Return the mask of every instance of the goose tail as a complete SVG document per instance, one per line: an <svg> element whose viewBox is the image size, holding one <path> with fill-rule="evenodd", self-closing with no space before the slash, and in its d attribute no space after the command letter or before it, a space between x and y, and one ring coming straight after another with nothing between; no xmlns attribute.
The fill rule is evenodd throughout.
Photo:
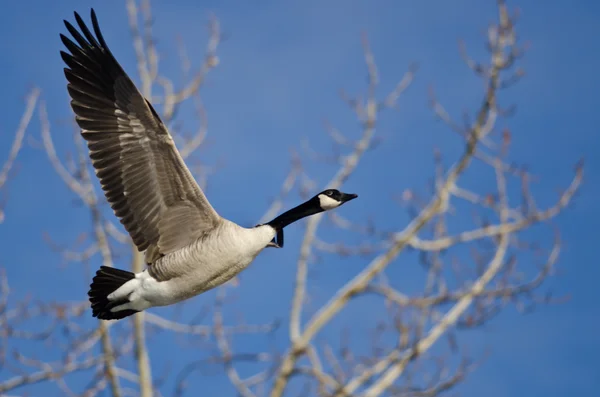
<svg viewBox="0 0 600 397"><path fill-rule="evenodd" d="M113 300L109 300L108 296L129 281L135 278L135 274L131 272L106 266L101 266L93 279L92 283L88 292L89 300L91 304L93 317L104 320L117 320L135 314L138 310L128 309L111 312L112 308L129 303L127 297Z"/></svg>

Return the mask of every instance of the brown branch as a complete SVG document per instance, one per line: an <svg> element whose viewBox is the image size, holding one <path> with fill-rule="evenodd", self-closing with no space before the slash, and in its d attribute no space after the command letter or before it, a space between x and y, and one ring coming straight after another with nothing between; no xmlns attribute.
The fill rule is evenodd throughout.
<svg viewBox="0 0 600 397"><path fill-rule="evenodd" d="M145 312L139 312L133 315L133 319L135 351L135 355L137 363L139 377L140 391L141 397L153 397L152 377L150 363L145 338ZM132 246L132 257L133 255L132 271L139 274L143 269L143 256L133 244Z"/></svg>
<svg viewBox="0 0 600 397"><path fill-rule="evenodd" d="M197 325L185 324L166 319L153 313L147 312L145 318L146 323L167 330L178 333L197 335L206 338L210 337L214 332L213 327L206 325ZM275 326L274 324L258 325L242 325L228 326L224 326L221 332L227 335L235 334L266 333L271 332Z"/></svg>
<svg viewBox="0 0 600 397"><path fill-rule="evenodd" d="M93 188L89 185L84 185L70 172L68 170L58 156L56 152L51 134L50 124L46 109L45 102L42 100L39 105L39 109L40 125L43 144L47 155L55 171L63 181L67 187L81 198L84 202L88 200L88 196Z"/></svg>
<svg viewBox="0 0 600 397"><path fill-rule="evenodd" d="M464 243L480 239L494 237L504 233L513 233L523 229L533 224L545 221L554 217L571 202L574 195L578 190L583 180L583 167L578 167L574 177L569 186L561 195L556 204L546 210L533 213L526 218L518 221L501 223L494 225L490 225L470 231L465 231L453 236L446 236L438 238L434 240L422 240L415 236L410 240L409 245L416 249L428 251L439 251L450 247L460 243Z"/></svg>
<svg viewBox="0 0 600 397"><path fill-rule="evenodd" d="M290 338L292 345L282 362L271 393L271 397L281 397L290 377L293 372L296 361L305 351L309 342L317 331L323 326L325 317L319 317L323 309L313 317L303 332L301 328L301 314L306 292L306 280L308 269L308 260L311 250L322 215L318 214L308 219L305 232L300 251L300 256L297 262L297 270L294 293L290 318ZM364 55L369 73L369 95L366 103L362 109L356 104L355 108L357 115L364 123L364 128L362 136L356 144L353 152L345 158L339 170L326 186L331 188L339 188L356 168L362 156L370 146L375 130L379 108L375 96L375 87L378 82L377 69L375 65L374 57L370 50L366 35L363 40ZM405 82L398 85L404 87L415 77L413 71L409 70L401 81ZM330 318L333 313L328 313L324 315ZM333 307L329 303L325 309ZM336 311L340 309L332 309Z"/></svg>
<svg viewBox="0 0 600 397"><path fill-rule="evenodd" d="M275 200L273 200L270 206L262 217L258 223L261 224L269 220L274 218L276 214L280 212L283 205L283 201L294 187L300 174L302 169L300 161L294 156L293 157L292 164L291 168L283 182L278 196Z"/></svg>
<svg viewBox="0 0 600 397"><path fill-rule="evenodd" d="M154 79L150 72L150 67L148 59L147 49L145 44L150 44L151 54L156 54L152 44L148 42L144 43L144 37L143 37L138 24L138 8L135 0L127 0L126 3L127 7L128 19L137 61L138 72L141 82L141 94L147 98L152 98L152 86ZM145 0L142 8L149 8L149 2ZM146 34L148 34L149 27L147 26Z"/></svg>
<svg viewBox="0 0 600 397"><path fill-rule="evenodd" d="M172 82L164 77L159 77L159 83L164 87L164 99L163 117L167 122L172 119L179 105L193 96L197 95L208 73L218 65L219 59L216 52L221 39L220 26L219 22L216 17L212 16L209 23L209 29L210 35L206 49L204 62L193 78L179 91L174 91Z"/></svg>
<svg viewBox="0 0 600 397"><path fill-rule="evenodd" d="M97 195L92 186L91 178L87 164L87 152L81 137L77 136L76 141L78 153L81 184L88 187L89 193L83 199L90 210L94 229L94 233L99 251L101 253L103 265L109 267L113 267L111 251L104 226L103 219L100 212ZM118 377L115 368L115 356L109 331L108 323L100 320L98 326L100 331L102 348L105 358L105 368L107 379L114 397L120 397L122 392ZM48 137L50 137L49 129L48 132Z"/></svg>
<svg viewBox="0 0 600 397"><path fill-rule="evenodd" d="M385 359L390 363L398 362L389 367L383 374L379 380L369 387L365 393L365 397L373 397L378 396L390 387L391 384L402 374L409 362L413 360L431 347L448 329L457 322L460 317L472 303L474 298L483 292L485 287L500 270L508 247L508 236L505 234L500 234L500 243L496 251L496 255L490 263L486 271L473 285L469 293L456 303L453 307L430 332L413 347L401 355L397 351ZM347 392L352 393L353 389L348 387Z"/></svg>
<svg viewBox="0 0 600 397"><path fill-rule="evenodd" d="M442 219L439 215L447 211L449 207L448 203L458 179L471 162L477 151L477 145L490 134L497 118L496 92L499 88L500 72L510 67L513 63L515 51L511 49L508 55L504 55L504 49L514 44L512 28L507 18L503 3L500 3L500 26L498 36L491 36L490 47L492 51L491 66L486 74L487 86L483 103L478 112L475 121L464 135L467 141L465 150L462 156L449 170L445 176L438 173L434 198L421 211L403 231L395 235L392 246L383 254L374 259L364 270L348 283L326 304L311 318L303 332L299 331L298 309L301 305L301 300L295 300L292 315L297 315L292 320L292 347L284 357L270 396L281 396L298 358L303 355L308 344L320 329L347 304L350 299L368 288L371 282L403 249L414 241L419 231L428 224L439 225L445 230L443 223L431 223L435 218ZM475 297L483 293L485 287L500 270L508 245L508 235L530 225L555 216L566 206L579 186L582 171L578 172L571 186L561 198L558 204L544 213L539 213L523 223L515 222L519 227L514 228L507 222L510 211L506 199L503 164L497 159L493 165L497 175L500 202L499 209L502 228L496 229L485 229L477 232L479 238L497 237L500 241L495 258L468 293L462 295L455 305L427 335L420 339L416 346L401 358L399 350L373 368L374 372L351 382L341 393L345 395L350 394L372 376L383 373L377 382L367 390L367 395L378 395L389 387L404 371L408 362L427 349L456 322L472 303ZM296 283L296 289L301 288L301 294L296 293L294 299L303 298L304 287L301 283L305 278L306 254L312 244L311 239L301 252L304 269L299 267L300 278ZM374 70L372 56L367 56L367 63L372 74ZM311 229L307 228L307 236L314 236L317 227ZM427 290L431 291L433 286L431 276L429 278ZM461 239L473 239L473 235L461 235ZM438 245L430 249L438 252L442 248ZM445 242L457 243L456 238L451 238ZM444 239L449 238L441 233L437 238ZM412 244L416 248L423 248L423 245ZM420 318L423 327L425 317ZM356 100L350 105L358 106ZM399 360L399 364L393 364Z"/></svg>
<svg viewBox="0 0 600 397"><path fill-rule="evenodd" d="M67 363L59 369L50 368L26 375L13 377L1 383L0 384L0 393L6 393L6 392L25 385L35 384L47 380L57 379L66 375L72 373L88 369L103 363L104 359L101 357L94 357L78 362L73 362Z"/></svg>
<svg viewBox="0 0 600 397"><path fill-rule="evenodd" d="M214 324L215 334L217 341L217 345L220 351L226 373L230 381L236 389L240 396L245 397L256 397L252 391L240 377L238 372L233 364L233 355L228 340L224 333L222 309L225 288L218 288L215 306L215 310L213 318Z"/></svg>
<svg viewBox="0 0 600 397"><path fill-rule="evenodd" d="M35 88L27 95L25 109L22 115L6 160L0 169L0 191L6 183L10 172L21 149L24 137L33 115L40 93L39 89ZM4 219L4 214L1 207L0 209L0 223L2 223Z"/></svg>

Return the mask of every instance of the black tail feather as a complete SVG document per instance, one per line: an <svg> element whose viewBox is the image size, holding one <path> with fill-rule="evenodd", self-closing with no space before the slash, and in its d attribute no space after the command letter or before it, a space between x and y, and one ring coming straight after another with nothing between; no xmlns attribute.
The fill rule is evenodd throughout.
<svg viewBox="0 0 600 397"><path fill-rule="evenodd" d="M107 296L116 290L129 280L135 278L135 274L131 272L119 269L103 266L101 266L93 280L88 292L89 300L92 306L93 316L104 320L121 319L137 312L136 310L123 310L115 312L111 312L111 308L127 303L127 299L116 301L109 301Z"/></svg>

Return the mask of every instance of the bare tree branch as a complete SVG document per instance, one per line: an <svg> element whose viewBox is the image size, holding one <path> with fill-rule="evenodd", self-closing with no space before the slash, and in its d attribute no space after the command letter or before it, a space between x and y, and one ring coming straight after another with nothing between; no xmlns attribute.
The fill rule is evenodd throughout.
<svg viewBox="0 0 600 397"><path fill-rule="evenodd" d="M542 291L547 278L554 275L561 247L558 230L540 235L528 231L549 226L572 203L583 181L583 167L579 164L569 185L551 203L534 196L539 179L509 155L520 135L505 125L515 106L500 103L505 97L498 93L517 84L524 74L518 63L525 50L517 41L514 16L510 16L503 1L498 0L498 20L486 29L487 60L474 59L461 41L459 50L468 72L483 82L482 102L456 119L431 91L431 111L464 146L456 157L446 158L442 147L433 147L433 173L422 187L397 186L388 177L384 192L407 220L385 207L372 206L347 217L336 211L307 218L297 259L293 293L289 314L289 332L282 352L277 317L257 324L236 311L235 299L246 293L237 277L215 290L214 304L207 293L200 308L181 303L166 311L137 313L130 321L90 321L88 301L83 298L58 303L26 296L15 301L5 272L0 272L0 394L13 393L44 382L66 396L162 396L163 388L175 381L174 395L197 394L195 377L222 372L224 381L239 395L249 397L289 395L435 397L452 389L474 371L469 346L459 334L483 326L509 306L523 313L560 299ZM137 273L145 268L142 256L103 199L90 166L86 144L75 127L73 145L62 146L60 123L52 123L37 90L31 91L7 161L0 169L0 190L6 182L35 109L39 110L42 149L78 210L89 215L73 242L63 242L60 234L47 231L44 237L61 268L81 269L85 281L97 266L127 266ZM141 91L155 105L162 105L161 118L168 124L178 148L202 186L212 165L199 164L195 156L206 140L209 123L201 88L219 61L217 50L223 38L217 18L210 16L205 47L200 49L177 42L181 76L166 76L164 62L172 62L153 35L154 20L150 0L125 0ZM327 121L322 137L333 147L324 153L317 142L304 141L298 151L291 150L290 169L275 197L270 197L261 224L281 211L290 195L310 196L320 186L341 188L385 142L378 133L384 115L400 110L397 104L415 77L416 65L411 65L397 83L382 92L384 78L365 34L362 43L367 82L363 95L340 94L358 123L357 132L343 131ZM313 263L335 266L350 257L356 272L336 280L342 288L320 291L312 281ZM194 353L194 358L186 362L148 349L169 342L171 337ZM351 312L368 300L368 328L345 326L341 310ZM413 265L423 275L407 290L400 274ZM331 170L328 182L309 174L313 164L318 164L320 173ZM483 184L469 179L470 169L487 178ZM200 50L203 58L193 66L193 52ZM37 348L21 349L23 342Z"/></svg>
<svg viewBox="0 0 600 397"><path fill-rule="evenodd" d="M21 149L24 137L33 115L40 93L39 89L35 88L27 95L25 108L17 129L10 149L6 160L0 168L0 192L6 183L17 156ZM0 223L2 223L5 216L0 205Z"/></svg>
<svg viewBox="0 0 600 397"><path fill-rule="evenodd" d="M558 254L558 246L554 247L547 264L535 279L518 287L509 287L503 284L493 289L485 288L512 263L505 258L512 240L516 241L512 235L534 224L553 218L566 207L578 189L582 179L582 168L578 169L574 179L555 205L544 211L530 210L534 205L528 205L528 213L523 215L509 207L504 173L509 170L501 159L484 154L477 146L506 152L507 135L503 134L503 146L495 145L490 137L501 111L497 104L497 92L501 87L501 72L509 70L520 55L514 38L513 25L503 2L499 1L499 25L490 27L488 42L491 54L490 66L479 76L486 80L486 90L482 104L477 113L474 122L466 128L458 128L438 102L434 100L434 111L466 140L466 147L461 157L445 172L439 166L436 172L434 195L430 201L420 206L413 219L401 232L394 233L387 243L373 246L385 251L376 257L312 316L305 327L301 328L300 313L305 297L308 259L313 246L332 252L358 255L362 250L350 251L339 247L330 248L316 237L319 218L315 217L308 221L299 261L290 324L291 347L284 356L270 393L272 397L282 396L291 376L297 371L297 363L307 352L313 339L351 300L369 292L381 293L385 299L402 307L413 307L420 310L420 320L404 331L398 347L343 385L335 386L333 395L351 396L370 381L370 385L365 391L365 396L376 396L391 388L393 384L406 370L409 363L417 359L454 326L460 325L459 320L475 301L475 312L460 324L472 327L488 319L500 309L488 299L503 296L515 297L533 290L548 273ZM465 193L456 186L459 178L471 164L474 159L480 159L495 169L498 191L494 200L476 198L474 203L496 210L500 219L497 225L485 224L479 228L452 236L446 235L445 218L451 207L450 198ZM481 273L468 289L454 292L445 291L446 285L440 277L439 253L451 247L483 239L496 242L495 254L488 264L479 266ZM377 286L373 282L407 246L422 251L429 268L424 298L411 298L383 284ZM363 107L359 100L346 99L367 127L373 128L376 120L369 104L375 101L370 98ZM374 58L364 40L367 67L370 78L367 99L371 97L379 78ZM432 306L453 301L455 305L444 315ZM408 348L404 336L412 328L417 340ZM434 230L434 240L424 240L418 237L419 232ZM430 320L435 320L433 327L425 335L421 331ZM322 388L327 384L320 375L315 375ZM439 294L428 297L437 289L441 289ZM397 98L393 92L388 98ZM383 236L388 233L372 233ZM485 296L489 301L480 301ZM534 202L528 198L527 203Z"/></svg>

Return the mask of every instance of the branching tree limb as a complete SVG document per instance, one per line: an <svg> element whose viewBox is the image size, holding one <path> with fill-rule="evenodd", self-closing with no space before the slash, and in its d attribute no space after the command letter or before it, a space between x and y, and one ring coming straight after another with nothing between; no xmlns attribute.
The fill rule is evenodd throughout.
<svg viewBox="0 0 600 397"><path fill-rule="evenodd" d="M499 23L489 28L488 45L491 54L489 66L476 68L485 71L479 74L486 82L486 89L482 103L473 123L459 132L466 142L463 154L445 173L437 173L433 198L419 209L415 217L402 231L393 233L387 249L376 257L355 277L344 286L301 327L300 315L306 289L307 259L315 243L319 218L315 217L308 221L297 270L296 289L292 307L290 329L291 346L283 358L270 393L272 397L281 397L292 375L297 372L297 363L310 350L312 339L354 298L358 298L367 291L378 291L388 300L404 306L416 306L422 311L421 320L415 324L416 339L410 347L403 342L385 357L347 382L332 389L334 395L351 396L369 382L370 386L364 390L364 395L371 397L380 395L390 389L410 363L426 353L440 337L450 331L476 300L484 295L490 300L495 293L516 297L521 292L529 291L528 286L503 288L490 290L485 289L507 265L506 256L514 234L536 223L553 218L570 202L582 179L582 169L579 168L570 186L561 196L556 205L544 211L529 209L527 213L509 208L505 177L508 168L502 159L506 149L506 134L502 137L500 157L490 157L480 146L487 148L494 147L491 137L500 112L497 101L497 90L506 87L501 73L510 70L521 54L515 40L514 25L503 1L498 1ZM445 233L444 220L451 206L451 200L458 196L460 176L472 165L474 159L481 159L495 170L498 192L487 206L495 210L499 217L498 225L486 224L480 228L450 236ZM464 291L448 292L440 277L439 253L457 245L482 240L494 241L495 253L487 265L482 266L482 274ZM435 298L410 299L388 286L376 286L373 282L407 247L422 250L430 269L425 295L433 294L435 285L443 291ZM365 57L369 74L368 98L364 106L357 100L350 101L358 115L366 115L365 134L370 141L376 120L374 88L378 80L374 57L365 45ZM456 131L457 126L439 103L434 100L434 111ZM451 300L455 302L453 307L440 317L432 307ZM558 254L558 244L556 244L540 277L547 275ZM418 235L429 228L433 228L435 239L426 241ZM423 325L432 321L432 316L439 317L428 333L422 334ZM324 381L322 375L314 375L321 386L332 383ZM390 98L398 98L394 91L382 104L390 105ZM539 276L528 285L533 288L539 284ZM483 312L479 321L486 321ZM528 203L534 201L527 196Z"/></svg>
<svg viewBox="0 0 600 397"><path fill-rule="evenodd" d="M0 193L2 193L10 174L17 156L21 150L24 137L33 115L40 93L39 89L35 88L27 95L25 109L15 133L13 141L5 161L0 167ZM5 216L2 207L2 203L0 203L0 225L3 221Z"/></svg>
<svg viewBox="0 0 600 397"><path fill-rule="evenodd" d="M524 76L518 62L525 52L516 39L515 20L502 0L497 0L498 19L487 31L486 42L490 58L479 63L461 43L459 51L468 69L484 83L480 103L459 123L431 91L431 110L465 146L453 159L443 154L443 148L434 148L432 182L424 187L395 186L390 203L408 214L407 221L389 222L385 228L359 213L348 219L336 211L307 218L296 264L285 349L279 349L283 332L276 317L263 325L232 316L234 291L240 280L236 278L200 300L199 320L185 321L179 315L183 303L171 311L138 313L128 322L89 321L89 303L82 297L72 302L40 302L30 298L15 301L4 273L0 274L0 394L16 393L46 382L67 396L178 396L199 394L193 387L196 376L210 376L214 368L226 374L223 396L232 391L244 397L307 395L323 397L360 396L435 397L452 389L474 371L475 363L458 334L482 326L509 306L525 312L554 300L539 291L557 263L561 245L558 230L553 230L554 241L531 241L531 228L545 228L570 205L584 178L581 164L567 187L549 207L540 206L531 185L539 179L508 156L520 133L506 128L511 108L501 103L501 90L509 89ZM70 152L55 144L56 130L37 89L28 95L26 107L6 161L0 169L0 190L4 187L34 112L37 108L42 146L49 163L78 207L87 214L86 226L73 243L65 243L49 233L45 239L64 264L84 269L86 281L97 266L130 263L134 272L143 270L143 259L106 204L90 168L87 149L76 127ZM364 96L341 95L360 125L355 135L326 122L326 135L335 146L331 154L311 150L308 142L291 154L290 169L276 197L271 198L260 224L281 211L291 194L308 195L322 187L341 188L384 142L378 135L380 120L393 112L417 75L413 64L393 87L383 88L376 60L365 34L361 40L368 81ZM183 158L193 159L208 135L208 119L200 89L219 61L217 51L222 37L218 20L211 15L203 60L194 68L183 45L179 49L183 80L165 76L163 62L167 62L153 36L153 15L149 0L125 0L141 92L154 103L169 126ZM361 268L336 291L325 291L327 300L312 299L311 268L317 260L336 266L351 257ZM165 343L171 336L188 345L195 356L188 361L173 359L173 370L148 345ZM356 302L369 302L368 332L361 334L340 324L342 311L352 313ZM423 284L409 292L401 282L402 275L413 266L424 273ZM313 161L332 173L325 181L308 174ZM186 121L196 125L188 136L177 127L182 113L189 111ZM486 184L472 183L471 169L486 176ZM172 394L165 391L170 383L175 384ZM36 348L47 350L41 360Z"/></svg>

